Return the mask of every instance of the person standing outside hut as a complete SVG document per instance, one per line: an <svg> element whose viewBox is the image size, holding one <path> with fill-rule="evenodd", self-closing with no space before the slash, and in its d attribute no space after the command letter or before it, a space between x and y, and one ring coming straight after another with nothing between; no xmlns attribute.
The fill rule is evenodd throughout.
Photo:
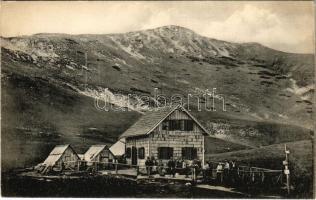
<svg viewBox="0 0 316 200"><path fill-rule="evenodd" d="M145 162L146 170L148 176L150 176L151 172L151 161L149 157L148 156Z"/></svg>
<svg viewBox="0 0 316 200"><path fill-rule="evenodd" d="M206 182L208 182L210 174L210 169L209 164L207 161L206 163L203 167L202 171L203 175L203 180Z"/></svg>
<svg viewBox="0 0 316 200"><path fill-rule="evenodd" d="M216 170L217 177L217 181L218 183L222 183L223 181L223 167L222 163L218 163Z"/></svg>
<svg viewBox="0 0 316 200"><path fill-rule="evenodd" d="M65 169L65 165L62 159L61 164L61 171L62 173Z"/></svg>
<svg viewBox="0 0 316 200"><path fill-rule="evenodd" d="M176 172L180 174L183 173L182 162L183 161L182 158L178 158L180 159L177 159L176 163L176 167L174 168L176 168Z"/></svg>
<svg viewBox="0 0 316 200"><path fill-rule="evenodd" d="M153 174L157 173L157 167L158 163L154 156L152 156L151 159L151 164L150 162L151 166L151 173Z"/></svg>
<svg viewBox="0 0 316 200"><path fill-rule="evenodd" d="M173 158L172 156L168 162L168 170L170 174L174 177L175 177L175 166L176 164Z"/></svg>
<svg viewBox="0 0 316 200"><path fill-rule="evenodd" d="M172 157L172 173L173 177L175 177L176 169L176 162Z"/></svg>
<svg viewBox="0 0 316 200"><path fill-rule="evenodd" d="M229 175L230 169L230 165L228 161L226 159L224 166L224 180L225 184L228 184L230 178Z"/></svg>
<svg viewBox="0 0 316 200"><path fill-rule="evenodd" d="M163 160L159 160L158 163L158 172L160 176L164 176L164 165L162 161Z"/></svg>
<svg viewBox="0 0 316 200"><path fill-rule="evenodd" d="M231 163L231 173L232 171L231 175L232 179L232 183L235 185L237 182L238 177L238 173L237 170L238 172L236 161L233 160Z"/></svg>
<svg viewBox="0 0 316 200"><path fill-rule="evenodd" d="M183 173L185 174L185 178L188 178L190 171L190 169L187 162L184 160L182 162Z"/></svg>
<svg viewBox="0 0 316 200"><path fill-rule="evenodd" d="M201 163L196 159L194 159L192 165L193 175L194 179L196 179L198 174L200 173Z"/></svg>

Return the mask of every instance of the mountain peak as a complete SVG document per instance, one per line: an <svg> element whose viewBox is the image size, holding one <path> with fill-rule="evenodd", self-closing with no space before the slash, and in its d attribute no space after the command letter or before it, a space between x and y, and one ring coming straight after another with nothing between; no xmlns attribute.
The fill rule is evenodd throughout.
<svg viewBox="0 0 316 200"><path fill-rule="evenodd" d="M178 30L182 30L180 29L185 30L191 30L189 29L188 28L176 25L165 25L167 26L163 26L156 28L159 29L165 29Z"/></svg>
<svg viewBox="0 0 316 200"><path fill-rule="evenodd" d="M164 31L179 32L187 32L194 33L194 31L192 31L192 30L181 26L175 25L165 25L167 26L163 26L152 29L155 30Z"/></svg>

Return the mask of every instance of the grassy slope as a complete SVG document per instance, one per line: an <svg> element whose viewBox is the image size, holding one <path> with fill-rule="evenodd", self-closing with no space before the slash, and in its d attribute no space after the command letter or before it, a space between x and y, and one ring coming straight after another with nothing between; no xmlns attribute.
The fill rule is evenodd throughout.
<svg viewBox="0 0 316 200"><path fill-rule="evenodd" d="M295 141L310 139L313 135L313 132L311 130L294 125L284 124L277 123L269 121L263 121L252 119L243 118L233 115L229 113L205 112L198 112L193 110L192 113L208 128L218 137L231 142L253 147L259 147L274 144ZM224 128L225 133L221 134L216 133L219 132L211 126L209 122L219 123L224 125L228 125L229 128L226 129ZM255 134L251 134L249 130L256 130ZM244 130L248 130L248 132L244 132Z"/></svg>
<svg viewBox="0 0 316 200"><path fill-rule="evenodd" d="M313 158L312 153L312 144L311 140L303 140L301 141L293 142L278 144L271 145L253 149L228 152L224 153L216 154L208 154L207 156L209 160L216 161L221 161L226 159L239 161L244 164L251 163L249 164L255 165L259 167L273 167L276 169L282 169L282 162L285 158L284 148L284 144L286 144L291 153L289 158L291 163L298 171L299 169L301 174L302 172L307 173L311 173L312 162ZM268 166L268 163L271 163L271 166Z"/></svg>
<svg viewBox="0 0 316 200"><path fill-rule="evenodd" d="M213 154L226 152L242 150L247 149L251 149L251 147L243 145L236 143L231 142L224 140L212 137L206 137L205 140L205 150L206 154L210 154L211 153Z"/></svg>
<svg viewBox="0 0 316 200"><path fill-rule="evenodd" d="M313 185L312 186L314 176L313 169L313 144L312 140L301 140L303 141L292 142L286 143L287 147L290 151L289 162L290 162L291 178L292 183L295 187L296 193L307 197L311 197ZM284 159L285 161L284 144L276 144L267 146L260 148L230 152L223 153L217 154L210 154L206 155L206 160L210 160L215 162L219 161L228 160L236 160L239 164L244 165L250 164L250 166L264 167L272 169L283 169L282 162Z"/></svg>
<svg viewBox="0 0 316 200"><path fill-rule="evenodd" d="M3 113L2 118L2 169L14 167L19 167L41 161L45 158L54 145L68 143L73 144L76 149L81 153L85 151L90 144L105 143L113 143L116 139L118 135L135 122L139 114L134 112L107 112L95 110L93 99L79 95L70 90L64 89L44 81L22 76L13 75L2 78L2 101L1 108Z"/></svg>

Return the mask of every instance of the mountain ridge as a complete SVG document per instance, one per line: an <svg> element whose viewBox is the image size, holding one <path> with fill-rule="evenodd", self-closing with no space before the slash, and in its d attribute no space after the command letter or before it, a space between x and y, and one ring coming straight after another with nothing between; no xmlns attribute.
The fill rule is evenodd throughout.
<svg viewBox="0 0 316 200"><path fill-rule="evenodd" d="M246 45L255 45L267 48L276 51L283 53L293 54L308 55L313 55L313 53L300 53L284 51L274 49L271 47L262 44L258 42L240 42L226 41L221 39L217 39L200 34L188 28L182 26L176 25L167 25L163 26L154 28L138 30L134 31L121 32L115 33L97 33L99 34L93 33L94 34L86 33L75 34L65 33L51 33L47 32L31 34L31 35L10 36L0 36L1 39L5 39L24 38L38 36L44 36L42 37L53 36L57 36L55 37L62 36L79 36L77 37L84 36L102 36L117 35L121 35L133 33L139 33L149 31L170 29L174 31L182 30L183 31L190 32L199 36L202 37L221 42L225 42L233 44Z"/></svg>

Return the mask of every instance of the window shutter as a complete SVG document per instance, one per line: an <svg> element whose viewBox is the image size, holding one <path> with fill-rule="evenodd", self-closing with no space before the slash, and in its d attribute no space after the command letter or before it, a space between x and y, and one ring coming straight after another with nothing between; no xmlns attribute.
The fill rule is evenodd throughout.
<svg viewBox="0 0 316 200"><path fill-rule="evenodd" d="M186 120L181 120L180 123L181 129L179 130L184 131L186 130Z"/></svg>
<svg viewBox="0 0 316 200"><path fill-rule="evenodd" d="M168 150L168 158L169 160L172 156L173 158L173 148L169 147Z"/></svg>
<svg viewBox="0 0 316 200"><path fill-rule="evenodd" d="M193 121L191 120L184 120L184 130L187 131L192 131L193 129Z"/></svg>
<svg viewBox="0 0 316 200"><path fill-rule="evenodd" d="M131 148L127 148L126 151L126 158L131 158Z"/></svg>
<svg viewBox="0 0 316 200"><path fill-rule="evenodd" d="M169 128L168 129L169 125L169 121L166 120L162 122L162 130L168 130Z"/></svg>
<svg viewBox="0 0 316 200"><path fill-rule="evenodd" d="M193 130L193 122L194 121L190 120L188 122L188 129L186 130L191 131Z"/></svg>
<svg viewBox="0 0 316 200"><path fill-rule="evenodd" d="M196 159L197 157L197 148L192 148L192 159Z"/></svg>
<svg viewBox="0 0 316 200"><path fill-rule="evenodd" d="M182 150L181 154L183 159L187 159L185 155L186 155L186 148L182 148Z"/></svg>
<svg viewBox="0 0 316 200"><path fill-rule="evenodd" d="M138 148L138 158L140 159L144 159L145 157L145 151L144 147L140 147L142 148Z"/></svg>
<svg viewBox="0 0 316 200"><path fill-rule="evenodd" d="M173 131L175 129L175 125L174 120L170 120L169 123L170 127L169 130Z"/></svg>
<svg viewBox="0 0 316 200"><path fill-rule="evenodd" d="M162 152L162 148L160 147L158 147L158 159L163 159Z"/></svg>

